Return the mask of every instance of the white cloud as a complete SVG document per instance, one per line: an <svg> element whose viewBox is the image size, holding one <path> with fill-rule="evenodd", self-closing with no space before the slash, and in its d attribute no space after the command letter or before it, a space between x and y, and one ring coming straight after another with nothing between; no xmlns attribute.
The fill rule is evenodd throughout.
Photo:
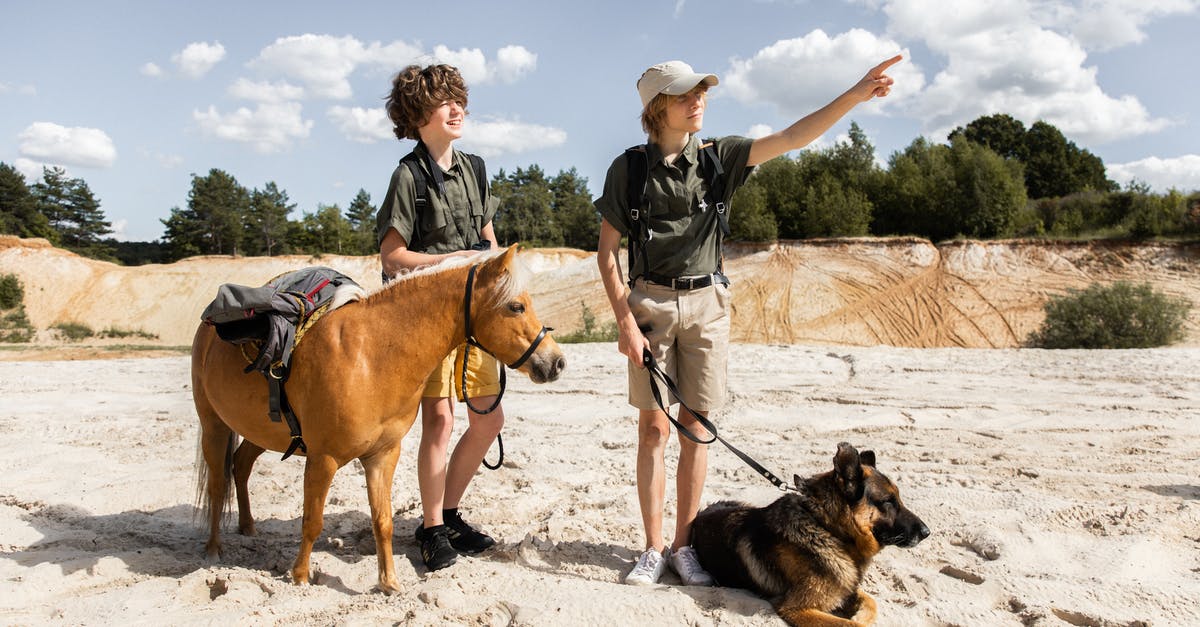
<svg viewBox="0 0 1200 627"><path fill-rule="evenodd" d="M164 73L162 69L156 64L152 62L148 62L139 67L139 73L145 76L156 78L162 77Z"/></svg>
<svg viewBox="0 0 1200 627"><path fill-rule="evenodd" d="M225 49L219 41L211 44L204 42L189 43L181 52L172 55L172 62L176 64L180 71L185 77L195 79L202 77L225 57Z"/></svg>
<svg viewBox="0 0 1200 627"><path fill-rule="evenodd" d="M262 82L255 82L245 78L239 78L226 91L232 98L260 102L282 102L299 100L303 98L304 94L303 88L292 85L284 81L278 83Z"/></svg>
<svg viewBox="0 0 1200 627"><path fill-rule="evenodd" d="M824 105L858 81L876 64L898 53L908 53L894 40L878 37L864 30L854 29L831 38L820 29L800 38L779 41L759 51L750 59L733 59L715 94L725 91L742 102L763 102L775 105L785 116L795 118L805 115ZM920 91L925 81L920 69L908 59L889 68L888 73L896 82L889 97L862 105L869 110L896 105Z"/></svg>
<svg viewBox="0 0 1200 627"><path fill-rule="evenodd" d="M903 40L920 40L935 54L946 59L945 65L933 78L928 88L910 103L910 111L922 120L925 133L941 140L951 129L985 114L1008 113L1028 124L1043 119L1059 128L1071 139L1088 145L1159 131L1171 124L1168 120L1153 117L1134 95L1107 95L1096 81L1096 68L1088 66L1086 49L1072 33L1055 30L1068 16L1102 5L1111 8L1130 4L1114 0L1088 0L1071 6L1035 0L958 0L949 11L938 0L887 0L881 4L889 20L889 33ZM1163 4L1157 0L1148 0L1146 7ZM1138 15L1149 16L1155 11L1143 11Z"/></svg>
<svg viewBox="0 0 1200 627"><path fill-rule="evenodd" d="M1057 27L1071 34L1085 49L1102 51L1144 41L1146 37L1144 28L1151 20L1172 15L1194 13L1200 5L1196 0L1086 0L1070 3L1043 1L1035 3L1048 15L1048 20Z"/></svg>
<svg viewBox="0 0 1200 627"><path fill-rule="evenodd" d="M227 114L220 113L211 105L207 111L193 111L193 118L205 134L225 140L248 144L257 152L265 154L279 152L289 147L294 140L308 137L313 124L312 120L304 120L300 103L259 103L254 110L243 107Z"/></svg>
<svg viewBox="0 0 1200 627"><path fill-rule="evenodd" d="M36 88L31 85L13 85L1 82L0 83L0 94L15 94L25 96L32 96L36 95Z"/></svg>
<svg viewBox="0 0 1200 627"><path fill-rule="evenodd" d="M506 154L519 154L531 151L563 145L567 139L567 132L558 128L493 117L480 120L469 119L464 127L464 136L459 142L467 151L478 153L486 158Z"/></svg>
<svg viewBox="0 0 1200 627"><path fill-rule="evenodd" d="M393 125L382 108L369 108L334 106L327 111L328 116L342 134L348 139L362 143L374 143L378 141L394 138Z"/></svg>
<svg viewBox="0 0 1200 627"><path fill-rule="evenodd" d="M280 38L262 50L257 58L250 62L251 68L278 73L303 83L311 95L322 98L347 99L353 94L348 78L365 56L365 48L358 40L350 36L336 37L325 35L305 34Z"/></svg>
<svg viewBox="0 0 1200 627"><path fill-rule="evenodd" d="M65 127L51 122L34 122L17 136L20 141L18 151L24 157L51 163L87 167L106 168L112 166L118 156L114 144L107 134L98 129L79 127Z"/></svg>
<svg viewBox="0 0 1200 627"><path fill-rule="evenodd" d="M510 84L514 83L537 68L537 55L520 45L511 45L504 47L497 51L496 61L493 65L492 75L501 83Z"/></svg>
<svg viewBox="0 0 1200 627"><path fill-rule="evenodd" d="M13 167L21 173L26 179L26 183L32 183L42 179L44 167L53 167L55 164L46 163L26 158L20 157L13 161Z"/></svg>
<svg viewBox="0 0 1200 627"><path fill-rule="evenodd" d="M525 76L536 67L537 56L522 46L510 45L500 49L494 61L489 61L481 49L475 48L452 49L443 45L436 46L431 54L418 46L401 41L384 44L373 42L366 44L351 36L336 37L328 35L305 34L281 38L265 48L248 65L259 72L284 76L305 86L307 95L320 98L342 100L350 98L354 94L349 79L360 67L370 71L394 72L411 63L443 62L456 65L469 85L496 82L511 83Z"/></svg>
<svg viewBox="0 0 1200 627"><path fill-rule="evenodd" d="M1156 191L1164 192L1172 188L1187 192L1200 190L1200 155L1191 154L1167 159L1152 157L1122 164L1106 164L1107 174L1110 179L1124 186L1134 179L1147 183Z"/></svg>
<svg viewBox="0 0 1200 627"><path fill-rule="evenodd" d="M771 126L764 124L753 124L746 133L745 136L753 139L757 139L772 134L774 131Z"/></svg>

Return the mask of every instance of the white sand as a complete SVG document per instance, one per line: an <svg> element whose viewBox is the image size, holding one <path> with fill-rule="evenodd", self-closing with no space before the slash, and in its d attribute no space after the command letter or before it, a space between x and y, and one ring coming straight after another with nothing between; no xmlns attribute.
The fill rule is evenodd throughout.
<svg viewBox="0 0 1200 627"><path fill-rule="evenodd" d="M186 357L75 361L0 361L0 543L0 624L190 624L781 625L768 603L740 590L681 587L671 574L661 586L645 589L619 583L643 544L634 486L635 423L624 398L624 364L612 344L563 346L569 362L563 380L538 387L519 375L509 377L506 467L478 475L463 505L468 518L499 538L498 548L434 574L425 573L410 534L420 514L415 475L416 430L409 434L394 485L396 563L404 592L388 597L370 591L377 577L362 472L354 462L338 472L326 510L325 531L314 552L315 585L293 587L286 576L299 542L302 460L263 455L250 482L260 536L248 539L226 529L224 557L216 564L203 560L204 533L193 520L195 434ZM898 482L907 505L926 521L934 535L914 549L887 548L876 560L863 587L879 601L879 625L1196 625L1200 610L1200 348L1135 351L1062 351L808 347L735 344L730 369L733 402L715 417L724 435L782 477L826 471L839 440L877 451L880 469ZM726 450L713 448L704 502L733 497L764 505L779 494Z"/></svg>

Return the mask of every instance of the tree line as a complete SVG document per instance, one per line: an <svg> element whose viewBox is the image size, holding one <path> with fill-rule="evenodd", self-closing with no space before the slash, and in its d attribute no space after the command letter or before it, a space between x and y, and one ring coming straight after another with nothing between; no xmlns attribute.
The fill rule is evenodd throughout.
<svg viewBox="0 0 1200 627"><path fill-rule="evenodd" d="M762 164L734 197L730 223L733 240L754 241L846 236L916 235L936 241L957 237L1190 237L1200 234L1200 193L1154 193L1136 181L1122 189L1107 177L1102 159L1069 141L1054 125L1039 121L1028 127L1005 113L981 117L951 132L943 144L919 137L880 167L874 149L856 122L851 124L848 139L825 149L807 150ZM343 210L338 204L322 204L293 218L297 205L273 182L249 190L220 168L193 177L185 205L171 208L159 242L120 242L108 237L113 231L85 180L68 177L62 168L44 168L42 178L28 185L20 172L0 161L0 233L42 238L84 255L126 263L167 262L194 255L376 254L376 206L361 188ZM489 182L500 204L494 223L499 243L595 250L600 225L585 179L573 167L550 177L536 164L510 172L501 169Z"/></svg>

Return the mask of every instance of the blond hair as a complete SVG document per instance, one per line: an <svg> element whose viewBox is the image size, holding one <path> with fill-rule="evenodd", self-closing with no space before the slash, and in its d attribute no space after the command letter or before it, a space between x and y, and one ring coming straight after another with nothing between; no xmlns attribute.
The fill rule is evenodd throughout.
<svg viewBox="0 0 1200 627"><path fill-rule="evenodd" d="M644 131L651 136L655 136L665 125L667 110L671 104L697 90L701 98L705 100L708 87L705 83L701 83L684 94L679 95L657 94L644 108L641 115L641 124Z"/></svg>

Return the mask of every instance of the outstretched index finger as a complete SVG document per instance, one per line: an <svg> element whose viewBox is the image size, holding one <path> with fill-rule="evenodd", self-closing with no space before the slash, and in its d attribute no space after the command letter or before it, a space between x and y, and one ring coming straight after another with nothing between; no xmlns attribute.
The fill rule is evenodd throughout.
<svg viewBox="0 0 1200 627"><path fill-rule="evenodd" d="M886 60L874 67L871 71L871 76L879 76L890 67L903 59L903 55L898 54L893 57Z"/></svg>

